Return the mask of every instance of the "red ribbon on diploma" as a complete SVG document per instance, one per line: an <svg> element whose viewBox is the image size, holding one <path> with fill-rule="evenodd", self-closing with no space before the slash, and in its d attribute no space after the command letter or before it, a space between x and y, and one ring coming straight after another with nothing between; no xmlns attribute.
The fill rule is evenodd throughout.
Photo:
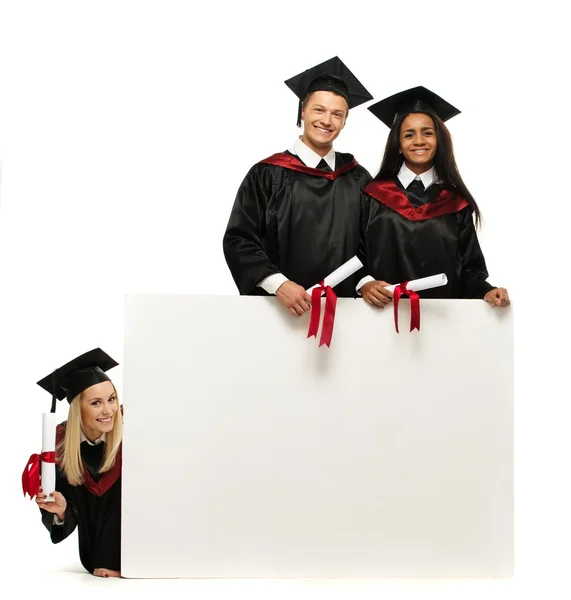
<svg viewBox="0 0 571 600"><path fill-rule="evenodd" d="M55 463L55 452L51 451L52 452L44 452L40 454L32 454L26 466L22 475L22 483L24 495L25 496L27 492L32 500L38 493L40 486L40 462Z"/></svg>
<svg viewBox="0 0 571 600"><path fill-rule="evenodd" d="M307 338L312 337L317 337L319 327L321 310L321 296L324 291L326 296L325 308L321 335L319 347L325 344L329 348L331 342L335 316L337 297L332 288L324 285L324 281L321 281L312 291L312 304L310 320Z"/></svg>
<svg viewBox="0 0 571 600"><path fill-rule="evenodd" d="M399 300L402 294L405 294L409 296L411 304L411 318L410 329L411 333L415 329L420 330L420 305L418 293L408 289L406 285L410 282L406 281L396 286L394 290L394 318L396 331L399 333L398 320L398 306Z"/></svg>

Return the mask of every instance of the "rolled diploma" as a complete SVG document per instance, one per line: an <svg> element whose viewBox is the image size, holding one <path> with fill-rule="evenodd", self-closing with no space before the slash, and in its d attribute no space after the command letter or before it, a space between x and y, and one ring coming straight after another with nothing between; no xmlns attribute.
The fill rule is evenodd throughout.
<svg viewBox="0 0 571 600"><path fill-rule="evenodd" d="M55 452L56 428L57 422L55 413L43 413L42 418L42 452ZM56 476L55 463L48 463L41 461L41 486L44 494L46 494L46 501L54 501L53 497L49 497L49 494L55 490Z"/></svg>
<svg viewBox="0 0 571 600"><path fill-rule="evenodd" d="M406 287L412 291L420 291L446 285L448 282L446 274L442 273L440 274L409 281ZM384 288L392 292L400 284L394 284Z"/></svg>
<svg viewBox="0 0 571 600"><path fill-rule="evenodd" d="M355 256L339 267L324 279L324 285L327 286L334 287L359 270L363 266L361 261ZM306 290L310 295L314 288L318 287L319 283Z"/></svg>

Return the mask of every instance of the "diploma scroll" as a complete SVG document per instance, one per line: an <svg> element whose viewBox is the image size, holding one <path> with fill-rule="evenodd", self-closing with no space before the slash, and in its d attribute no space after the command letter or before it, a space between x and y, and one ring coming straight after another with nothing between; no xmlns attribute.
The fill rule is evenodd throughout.
<svg viewBox="0 0 571 600"><path fill-rule="evenodd" d="M326 294L325 310L322 329L321 337L319 346L325 345L330 348L335 317L337 297L333 288L356 272L363 266L360 260L355 256L349 260L335 270L321 282L311 287L307 291L312 297L312 303L309 327L307 337L317 337L319 327L321 306L320 295Z"/></svg>
<svg viewBox="0 0 571 600"><path fill-rule="evenodd" d="M406 286L409 290L417 292L446 285L448 282L446 274L442 273L440 274L409 281ZM394 291L398 284L386 286L387 290L394 292Z"/></svg>
<svg viewBox="0 0 571 600"><path fill-rule="evenodd" d="M326 289L327 286L333 288L359 270L363 265L356 255L349 260L335 270L323 280L323 285ZM318 283L308 289L307 293L311 294L313 290L322 284Z"/></svg>
<svg viewBox="0 0 571 600"><path fill-rule="evenodd" d="M56 430L57 422L55 413L43 413L42 418L42 455L55 452L56 436ZM56 476L55 463L48 462L41 460L41 486L44 494L46 494L46 501L54 501L53 497L48 496L51 492L55 491Z"/></svg>

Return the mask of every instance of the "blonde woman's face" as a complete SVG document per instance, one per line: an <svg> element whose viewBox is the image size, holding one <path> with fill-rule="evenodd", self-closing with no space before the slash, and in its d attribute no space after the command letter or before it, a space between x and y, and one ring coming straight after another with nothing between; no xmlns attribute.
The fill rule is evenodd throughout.
<svg viewBox="0 0 571 600"><path fill-rule="evenodd" d="M113 429L118 407L115 390L110 380L94 385L83 391L81 395L81 416L83 425L82 428L84 434L90 441L94 441L100 437L104 433L109 432Z"/></svg>

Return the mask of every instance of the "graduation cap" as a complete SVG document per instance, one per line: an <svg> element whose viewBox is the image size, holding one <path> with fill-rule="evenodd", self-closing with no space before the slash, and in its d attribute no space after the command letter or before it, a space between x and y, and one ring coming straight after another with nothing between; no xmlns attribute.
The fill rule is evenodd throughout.
<svg viewBox="0 0 571 600"><path fill-rule="evenodd" d="M298 116L297 126L301 126L301 115L302 103L308 94L318 91L331 91L341 96L347 101L349 109L353 108L372 99L372 96L338 57L334 57L285 81L286 85L294 92L299 99Z"/></svg>
<svg viewBox="0 0 571 600"><path fill-rule="evenodd" d="M119 364L98 347L79 356L40 380L37 384L52 395L52 403L51 412L55 412L56 400L62 400L65 396L69 403L79 394L89 387L111 379L104 373Z"/></svg>
<svg viewBox="0 0 571 600"><path fill-rule="evenodd" d="M386 125L391 129L394 122L399 115L417 112L428 112L436 114L443 122L459 114L462 112L433 92L422 86L418 86L395 94L376 103L367 108Z"/></svg>

